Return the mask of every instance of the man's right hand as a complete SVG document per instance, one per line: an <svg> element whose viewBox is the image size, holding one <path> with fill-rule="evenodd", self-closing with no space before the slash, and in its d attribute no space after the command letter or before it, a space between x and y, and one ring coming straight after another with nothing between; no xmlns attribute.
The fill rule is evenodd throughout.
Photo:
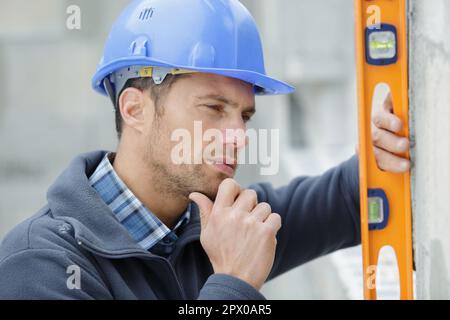
<svg viewBox="0 0 450 320"><path fill-rule="evenodd" d="M220 184L214 204L208 197L200 193L193 193L188 197L199 206L201 221L201 243L211 262L215 272L234 276L248 283L259 290L266 280L273 266L277 241L276 235L281 226L281 219L279 215L272 212L270 205L266 203L257 203L257 195L255 191L250 189L242 190L238 184L232 179L226 179Z"/></svg>

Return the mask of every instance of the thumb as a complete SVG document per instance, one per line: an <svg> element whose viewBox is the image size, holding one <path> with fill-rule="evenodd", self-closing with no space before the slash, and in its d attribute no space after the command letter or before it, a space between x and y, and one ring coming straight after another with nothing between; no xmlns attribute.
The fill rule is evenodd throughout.
<svg viewBox="0 0 450 320"><path fill-rule="evenodd" d="M194 192L189 195L189 199L195 203L196 203L200 211L200 216L202 227L203 227L207 224L207 220L211 212L213 207L213 203L208 197L203 194L196 192Z"/></svg>

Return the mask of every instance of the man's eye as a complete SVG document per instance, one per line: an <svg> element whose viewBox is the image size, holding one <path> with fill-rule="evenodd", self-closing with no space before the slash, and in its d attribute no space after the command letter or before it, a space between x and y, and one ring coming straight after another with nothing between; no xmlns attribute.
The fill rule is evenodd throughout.
<svg viewBox="0 0 450 320"><path fill-rule="evenodd" d="M242 118L245 123L250 122L252 118L250 115L243 115Z"/></svg>
<svg viewBox="0 0 450 320"><path fill-rule="evenodd" d="M217 111L221 111L223 110L223 106L219 105L204 105L210 109Z"/></svg>

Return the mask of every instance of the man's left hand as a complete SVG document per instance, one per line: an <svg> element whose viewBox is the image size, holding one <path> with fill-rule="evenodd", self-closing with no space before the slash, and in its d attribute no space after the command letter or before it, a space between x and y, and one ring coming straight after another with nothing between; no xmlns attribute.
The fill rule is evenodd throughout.
<svg viewBox="0 0 450 320"><path fill-rule="evenodd" d="M410 143L409 138L398 135L404 125L400 118L393 114L393 108L391 95L389 94L385 100L384 104L380 108L373 110L372 117L372 139L374 150L374 154L379 168L384 171L399 173L407 172L411 167L411 162L403 156L410 149Z"/></svg>

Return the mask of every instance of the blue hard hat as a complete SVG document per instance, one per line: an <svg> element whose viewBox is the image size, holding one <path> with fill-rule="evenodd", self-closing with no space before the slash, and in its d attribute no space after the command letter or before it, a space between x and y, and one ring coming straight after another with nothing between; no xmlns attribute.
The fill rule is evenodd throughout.
<svg viewBox="0 0 450 320"><path fill-rule="evenodd" d="M93 88L103 94L110 93L111 82L113 86L115 81L110 79L116 72L133 67L155 67L167 70L188 70L216 74L243 80L254 85L256 94L287 94L296 90L291 86L266 75L261 40L255 21L246 8L237 0L135 0L123 12L113 26L107 41L103 56L92 81ZM116 88L116 92L122 88Z"/></svg>

